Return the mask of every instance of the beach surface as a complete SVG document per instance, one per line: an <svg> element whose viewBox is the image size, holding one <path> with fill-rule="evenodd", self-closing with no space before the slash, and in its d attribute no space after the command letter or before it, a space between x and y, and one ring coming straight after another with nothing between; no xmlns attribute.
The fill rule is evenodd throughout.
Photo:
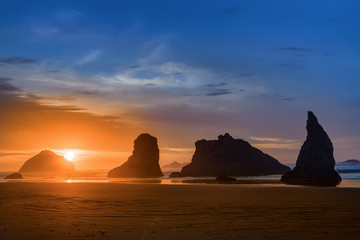
<svg viewBox="0 0 360 240"><path fill-rule="evenodd" d="M1 182L0 187L0 239L137 239L141 240L150 239L250 239L360 239L360 188L353 188L301 187L295 186L254 184L248 185L198 184L108 183L81 183L71 182L67 183L35 182Z"/></svg>

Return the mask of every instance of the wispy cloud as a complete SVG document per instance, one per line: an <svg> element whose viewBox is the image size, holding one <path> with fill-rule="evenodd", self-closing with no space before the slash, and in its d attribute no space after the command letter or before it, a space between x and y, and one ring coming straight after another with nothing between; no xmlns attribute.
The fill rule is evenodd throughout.
<svg viewBox="0 0 360 240"><path fill-rule="evenodd" d="M218 83L212 83L206 84L203 86L210 88L214 88L223 87L229 84L226 82L220 82Z"/></svg>
<svg viewBox="0 0 360 240"><path fill-rule="evenodd" d="M260 137L251 137L250 140L253 145L260 148L265 149L299 149L302 143L302 141L301 140L289 139L278 138Z"/></svg>
<svg viewBox="0 0 360 240"><path fill-rule="evenodd" d="M140 68L140 66L138 65L131 65L133 66L129 66L128 69L133 69Z"/></svg>
<svg viewBox="0 0 360 240"><path fill-rule="evenodd" d="M218 89L212 92L207 93L206 96L214 97L215 96L226 95L234 93L232 92L234 91L223 89Z"/></svg>
<svg viewBox="0 0 360 240"><path fill-rule="evenodd" d="M276 138L268 137L251 137L250 139L255 142L260 143L260 142L263 143L294 143L299 142L299 140L291 139Z"/></svg>
<svg viewBox="0 0 360 240"><path fill-rule="evenodd" d="M0 122L0 126L6 126L6 128L2 128L0 139L1 144L0 150L8 149L9 153L15 144L21 144L22 149L29 150L27 149L62 148L97 149L119 149L118 143L114 144L112 142L124 141L120 144L124 146L127 151L130 144L118 136L122 136L126 139L131 139L138 132L137 128L130 124L121 121L118 116L110 115L96 115L81 107L74 105L50 105L41 103L43 97L26 95L14 93L5 94L0 91L0 102L5 104L0 104L0 112L7 114L1 115ZM93 136L94 139L103 139L108 142L103 144L92 140L87 136ZM35 135L38 141L33 141Z"/></svg>
<svg viewBox="0 0 360 240"><path fill-rule="evenodd" d="M9 78L0 77L0 92L10 92L21 91L21 89L9 83L13 79Z"/></svg>
<svg viewBox="0 0 360 240"><path fill-rule="evenodd" d="M194 148L160 148L161 151L170 152L179 152L183 153L185 152L190 153L194 152Z"/></svg>
<svg viewBox="0 0 360 240"><path fill-rule="evenodd" d="M26 152L0 152L0 157L15 156L30 155L31 155L30 153Z"/></svg>
<svg viewBox="0 0 360 240"><path fill-rule="evenodd" d="M154 65L144 65L142 66L136 65L136 67L128 68L118 72L112 76L102 76L101 79L105 82L109 84L120 84L129 86L142 85L152 86L156 85L159 87L182 87L180 88L198 87L204 85L204 81L209 81L209 79L215 79L214 73L206 69L192 67L182 63L174 62L163 62L162 64Z"/></svg>
<svg viewBox="0 0 360 240"><path fill-rule="evenodd" d="M91 63L92 63L98 60L98 59L102 53L102 51L100 50L94 50L92 51L86 55L75 62L75 65L80 65L78 66L85 65Z"/></svg>
<svg viewBox="0 0 360 240"><path fill-rule="evenodd" d="M283 97L282 100L285 101L294 101L297 99L295 98L287 97Z"/></svg>
<svg viewBox="0 0 360 240"><path fill-rule="evenodd" d="M21 64L27 64L36 63L39 61L33 58L21 57L9 57L7 58L0 58L0 66L3 65Z"/></svg>
<svg viewBox="0 0 360 240"><path fill-rule="evenodd" d="M90 96L98 95L100 93L95 91L81 90L75 90L74 93L77 94L83 95Z"/></svg>

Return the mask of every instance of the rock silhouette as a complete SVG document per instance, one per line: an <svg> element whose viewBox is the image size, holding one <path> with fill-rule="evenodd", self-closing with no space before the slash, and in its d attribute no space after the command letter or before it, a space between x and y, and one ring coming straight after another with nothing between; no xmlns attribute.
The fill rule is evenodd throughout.
<svg viewBox="0 0 360 240"><path fill-rule="evenodd" d="M17 172L10 174L3 179L23 179L23 177L21 173Z"/></svg>
<svg viewBox="0 0 360 240"><path fill-rule="evenodd" d="M328 186L335 186L341 182L341 176L334 170L335 162L333 154L333 146L331 141L327 134L319 123L315 115L309 110L308 115L306 130L307 128L307 135L306 140L301 148L296 164L295 168L282 176L281 181L288 184L303 185Z"/></svg>
<svg viewBox="0 0 360 240"><path fill-rule="evenodd" d="M19 172L23 173L28 172L39 172L60 173L71 172L75 170L74 164L70 162L65 160L63 156L56 155L55 153L49 150L44 150L39 153L25 162L20 169Z"/></svg>
<svg viewBox="0 0 360 240"><path fill-rule="evenodd" d="M180 172L172 172L169 176L169 177L174 178L179 178L185 176Z"/></svg>
<svg viewBox="0 0 360 240"><path fill-rule="evenodd" d="M189 163L180 163L176 161L171 162L173 163L167 164L165 165L160 168L165 168L163 169L167 168L169 169L180 168L180 169L184 166L188 164Z"/></svg>
<svg viewBox="0 0 360 240"><path fill-rule="evenodd" d="M110 170L107 176L109 178L132 177L144 178L153 177L159 177L163 176L159 164L159 149L157 143L157 139L149 134L143 133L137 137L137 138L134 142L134 147L133 154L129 157L127 161L120 166Z"/></svg>
<svg viewBox="0 0 360 240"><path fill-rule="evenodd" d="M195 143L196 149L192 159L191 163L183 167L180 173L174 173L169 176L172 177L178 177L191 176L195 177L200 176L253 176L277 174L282 174L290 170L290 168L280 163L274 158L253 147L246 141L239 139L234 139L227 133L224 135L220 135L217 140L200 140Z"/></svg>
<svg viewBox="0 0 360 240"><path fill-rule="evenodd" d="M236 178L231 177L227 176L218 176L215 181L218 182L228 183L229 182L235 182L237 181Z"/></svg>
<svg viewBox="0 0 360 240"><path fill-rule="evenodd" d="M165 173L170 173L174 171L179 171L186 165L190 163L186 162L188 163L180 163L176 161L173 162L162 166L161 169L163 172L163 173L167 174Z"/></svg>
<svg viewBox="0 0 360 240"><path fill-rule="evenodd" d="M340 162L340 164L353 165L360 165L360 161L355 159L350 159L343 162Z"/></svg>

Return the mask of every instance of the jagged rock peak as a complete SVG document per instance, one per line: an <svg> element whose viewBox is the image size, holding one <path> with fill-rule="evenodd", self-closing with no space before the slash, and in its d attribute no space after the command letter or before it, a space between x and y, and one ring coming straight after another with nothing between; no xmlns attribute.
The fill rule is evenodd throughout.
<svg viewBox="0 0 360 240"><path fill-rule="evenodd" d="M295 168L291 171L283 175L281 181L288 184L307 185L314 185L335 186L341 182L341 178L338 173L334 170L335 162L333 154L333 146L331 141L327 134L319 123L315 115L310 111L308 111L308 116L306 128L307 130L307 137L299 153Z"/></svg>
<svg viewBox="0 0 360 240"><path fill-rule="evenodd" d="M225 135L219 135L218 138L219 141L230 141L235 139L228 133L223 134Z"/></svg>

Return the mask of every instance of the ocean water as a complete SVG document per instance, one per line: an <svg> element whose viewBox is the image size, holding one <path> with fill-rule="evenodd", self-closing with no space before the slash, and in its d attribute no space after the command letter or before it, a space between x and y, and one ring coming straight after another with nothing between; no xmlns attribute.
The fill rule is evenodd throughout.
<svg viewBox="0 0 360 240"><path fill-rule="evenodd" d="M353 187L360 188L360 164L353 164L337 163L335 167L336 171L338 171L338 172L342 178L343 179L341 184L339 186L349 187Z"/></svg>
<svg viewBox="0 0 360 240"><path fill-rule="evenodd" d="M74 177L40 177L25 175L23 180L6 180L3 178L13 172L0 172L0 182L10 182L8 181L17 182L63 182L70 183L74 182L83 183L114 183L153 184L187 184L191 183L193 184L210 183L215 177L202 177L198 178L194 177L176 178L169 178L168 174L161 178L151 178L147 179L135 178L128 178L110 179L106 178L107 171L85 171L85 172ZM335 168L342 178L342 182L336 187L347 187L360 188L360 164L350 164L338 163ZM279 181L282 175L269 175L267 176L237 177L237 180L243 180L249 182L263 181L268 183ZM287 165L293 169L294 165ZM276 184L280 186L284 184Z"/></svg>

